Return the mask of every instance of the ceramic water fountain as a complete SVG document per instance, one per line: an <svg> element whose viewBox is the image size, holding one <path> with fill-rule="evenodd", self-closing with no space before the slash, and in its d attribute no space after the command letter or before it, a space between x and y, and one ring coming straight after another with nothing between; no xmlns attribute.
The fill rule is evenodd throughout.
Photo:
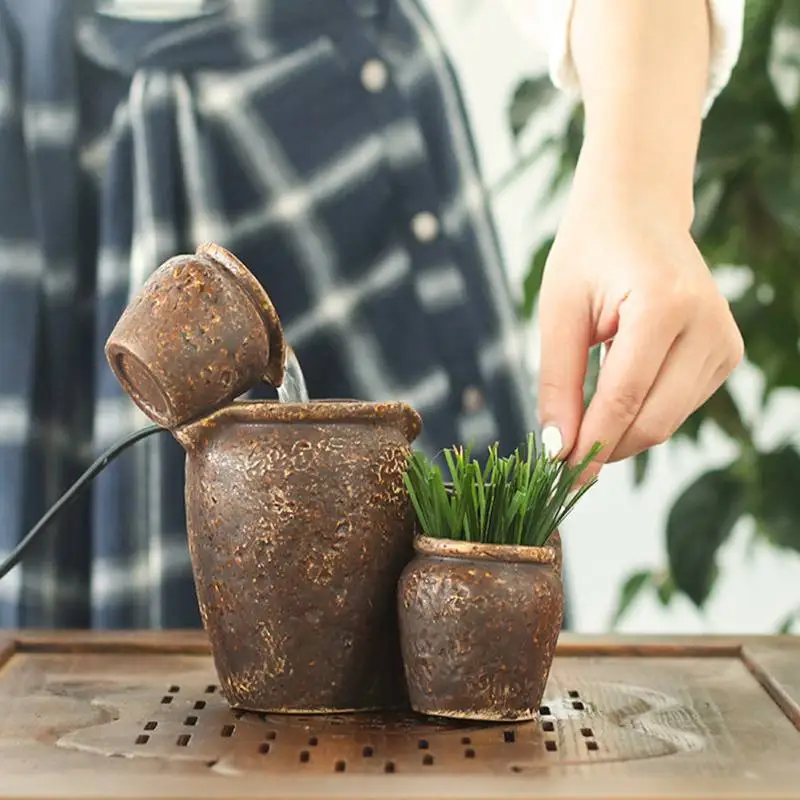
<svg viewBox="0 0 800 800"><path fill-rule="evenodd" d="M284 339L280 318L264 288L234 255L216 244L205 244L195 254L172 257L153 273L119 320L105 347L109 364L128 395L154 422L170 431L186 452L185 494L188 542L199 606L224 695L230 706L251 711L307 714L408 708L430 715L486 720L534 719L549 673L563 616L559 522L577 500L566 496L582 469L549 461L528 442L528 456L501 459L493 448L487 468L466 461L462 447L446 453L454 482L446 490L439 471L410 450L422 427L418 412L403 403L309 400L298 361ZM245 401L238 398L262 380L278 390L278 401Z"/></svg>
<svg viewBox="0 0 800 800"><path fill-rule="evenodd" d="M406 704L396 608L396 585L402 571L413 555L413 519L402 480L411 444L420 433L421 417L406 404L307 400L277 314L266 292L242 263L223 247L203 244L195 254L175 256L156 270L124 313L105 345L108 362L128 395L152 420L169 429L186 451L186 507L188 539L199 605L225 698L233 707L264 712L322 713L394 708ZM235 400L261 380L277 388L287 402ZM301 387L300 397L286 397L292 387ZM284 384L288 362L292 385Z"/></svg>

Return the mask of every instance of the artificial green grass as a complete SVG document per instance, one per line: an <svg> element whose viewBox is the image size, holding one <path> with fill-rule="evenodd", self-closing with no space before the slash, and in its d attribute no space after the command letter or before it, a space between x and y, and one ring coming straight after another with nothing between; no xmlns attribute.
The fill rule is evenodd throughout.
<svg viewBox="0 0 800 800"><path fill-rule="evenodd" d="M474 459L469 448L455 447L443 451L452 485L448 487L439 467L419 452L412 453L403 478L423 533L429 537L490 544L543 546L581 498L596 481L596 476L572 492L577 481L602 448L598 442L578 465L570 467L565 462L549 458L538 446L535 435L530 433L525 454L518 448L511 456L499 457L497 444L490 446L484 466Z"/></svg>

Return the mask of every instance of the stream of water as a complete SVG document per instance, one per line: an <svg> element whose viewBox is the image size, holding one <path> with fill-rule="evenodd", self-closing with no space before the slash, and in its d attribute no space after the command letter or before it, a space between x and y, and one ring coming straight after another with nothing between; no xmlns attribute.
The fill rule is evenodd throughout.
<svg viewBox="0 0 800 800"><path fill-rule="evenodd" d="M287 347L287 355L285 367L283 383L277 389L279 403L302 403L309 402L308 392L303 372L298 359L294 351L291 347Z"/></svg>

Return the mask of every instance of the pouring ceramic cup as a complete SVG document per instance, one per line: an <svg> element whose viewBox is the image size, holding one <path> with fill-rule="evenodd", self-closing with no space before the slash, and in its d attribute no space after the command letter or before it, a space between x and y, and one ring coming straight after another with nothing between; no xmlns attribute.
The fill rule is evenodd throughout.
<svg viewBox="0 0 800 800"><path fill-rule="evenodd" d="M204 244L192 255L178 255L163 263L148 279L139 293L125 310L107 341L105 351L110 367L129 396L150 419L168 429L201 417L225 405L262 380L279 387L283 380L286 352L280 321L269 297L250 271L230 252L217 244Z"/></svg>

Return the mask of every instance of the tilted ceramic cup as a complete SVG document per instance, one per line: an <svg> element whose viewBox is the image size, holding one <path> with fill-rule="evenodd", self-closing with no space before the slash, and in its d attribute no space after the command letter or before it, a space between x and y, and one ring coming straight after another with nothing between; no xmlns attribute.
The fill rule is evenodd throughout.
<svg viewBox="0 0 800 800"><path fill-rule="evenodd" d="M148 279L142 289L122 314L106 343L105 353L111 368L124 389L145 414L157 424L170 429L222 407L263 379L275 387L282 383L286 354L279 318L267 294L252 274L233 254L217 244L204 244L192 255L178 255L163 263Z"/></svg>

